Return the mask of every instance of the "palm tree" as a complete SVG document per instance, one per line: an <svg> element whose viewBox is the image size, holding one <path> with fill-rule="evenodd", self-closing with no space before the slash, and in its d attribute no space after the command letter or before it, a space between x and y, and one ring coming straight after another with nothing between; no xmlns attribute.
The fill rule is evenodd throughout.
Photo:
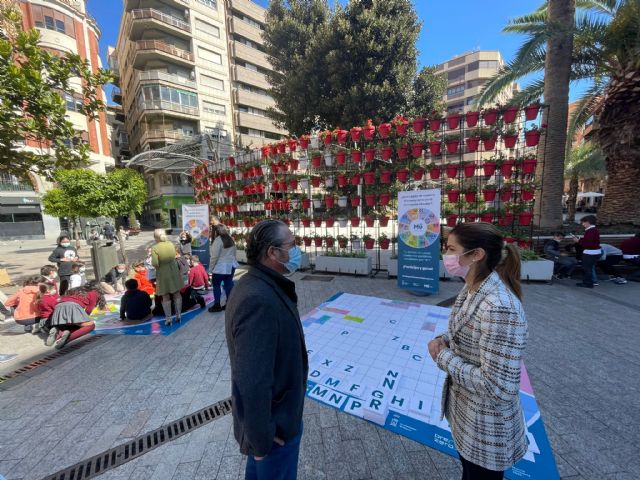
<svg viewBox="0 0 640 480"><path fill-rule="evenodd" d="M573 45L570 60L570 82L587 81L591 84L582 96L570 120L566 137L569 145L573 139L575 132L594 116L596 129L595 137L606 160L608 176L606 195L599 216L600 222L606 224L631 222L640 225L640 203L636 199L640 197L640 141L634 133L640 129L640 2L636 0L575 0L577 14L571 30ZM488 82L478 99L479 104L490 102L512 82L526 75L542 72L549 61L545 44L556 35L567 33L567 27L551 17L552 0L532 13L512 20L503 31L527 34L528 38L519 49L515 58ZM550 111L563 109L554 98L548 97L545 82L538 79L532 82L512 99L514 103L524 105L545 95L545 102L551 105ZM545 189L541 212L545 214L545 205L557 201L555 186L552 180L552 198L547 197L549 185L546 174L543 179ZM546 152L553 157L546 162L545 172L551 160L556 172L556 158L564 158L557 145L550 143ZM547 122L550 138L559 127ZM550 72L546 70L545 77L552 81ZM546 223L543 216L542 225Z"/></svg>
<svg viewBox="0 0 640 480"><path fill-rule="evenodd" d="M565 164L565 178L569 177L568 207L567 222L575 222L575 210L580 178L587 179L601 179L605 177L606 171L604 158L601 151L595 147L590 143L585 143L571 149L567 157Z"/></svg>

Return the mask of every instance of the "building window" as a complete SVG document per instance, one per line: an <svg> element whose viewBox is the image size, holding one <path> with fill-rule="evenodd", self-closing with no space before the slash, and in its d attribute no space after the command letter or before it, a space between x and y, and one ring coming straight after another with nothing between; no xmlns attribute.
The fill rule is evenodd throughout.
<svg viewBox="0 0 640 480"><path fill-rule="evenodd" d="M51 8L37 5L31 5L34 22L36 27L55 31L69 36L75 38L75 27L73 18Z"/></svg>
<svg viewBox="0 0 640 480"><path fill-rule="evenodd" d="M239 105L238 110L243 113L246 113L258 116L266 117L267 116L266 111L261 109L247 106L243 105Z"/></svg>
<svg viewBox="0 0 640 480"><path fill-rule="evenodd" d="M474 102L475 98L475 96L470 96L472 97L467 97L465 101L467 106L472 104Z"/></svg>
<svg viewBox="0 0 640 480"><path fill-rule="evenodd" d="M217 10L217 1L215 0L197 0L198 2L199 3L204 5L210 8Z"/></svg>
<svg viewBox="0 0 640 480"><path fill-rule="evenodd" d="M201 33L206 35L210 35L217 38L220 38L220 29L217 27L201 20L196 18L195 25L196 30Z"/></svg>
<svg viewBox="0 0 640 480"><path fill-rule="evenodd" d="M465 68L461 68L451 71L450 70L447 74L448 80L451 84L451 82L463 81L464 80L465 72Z"/></svg>
<svg viewBox="0 0 640 480"><path fill-rule="evenodd" d="M208 134L215 137L226 137L228 133L226 130L214 127L204 127L204 133Z"/></svg>
<svg viewBox="0 0 640 480"><path fill-rule="evenodd" d="M237 82L236 85L239 89L266 96L270 96L266 90L247 84L241 82Z"/></svg>
<svg viewBox="0 0 640 480"><path fill-rule="evenodd" d="M227 112L226 111L225 105L218 104L210 102L204 101L203 102L203 111L207 113L209 113L223 115Z"/></svg>
<svg viewBox="0 0 640 480"><path fill-rule="evenodd" d="M76 98L69 94L65 94L64 97L66 108L66 110L81 113L83 113L83 109L84 105L82 99Z"/></svg>
<svg viewBox="0 0 640 480"><path fill-rule="evenodd" d="M222 80L212 77L205 75L200 75L201 84L204 86L210 87L217 90L224 91L224 83Z"/></svg>
<svg viewBox="0 0 640 480"><path fill-rule="evenodd" d="M480 68L485 69L495 69L499 68L499 62L496 60L481 60L470 63L467 67L467 71L474 71Z"/></svg>
<svg viewBox="0 0 640 480"><path fill-rule="evenodd" d="M15 176L4 173L0 173L0 191L33 191L32 186L28 183L24 183Z"/></svg>
<svg viewBox="0 0 640 480"><path fill-rule="evenodd" d="M165 86L154 85L152 86L146 86L141 89L141 93L138 97L139 104L143 101L165 101L178 104L189 107L198 108L198 99L197 94Z"/></svg>
<svg viewBox="0 0 640 480"><path fill-rule="evenodd" d="M216 65L222 65L222 59L221 55L215 52L199 47L198 50L198 55L200 59L206 62L215 64Z"/></svg>
<svg viewBox="0 0 640 480"><path fill-rule="evenodd" d="M460 85L460 86L453 87L448 89L447 91L447 95L450 96L455 96L463 92L464 92L465 88L464 85Z"/></svg>

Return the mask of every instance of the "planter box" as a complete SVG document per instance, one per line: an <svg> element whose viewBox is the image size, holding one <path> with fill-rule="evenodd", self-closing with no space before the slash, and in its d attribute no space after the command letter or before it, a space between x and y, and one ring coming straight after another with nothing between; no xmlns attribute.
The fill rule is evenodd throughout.
<svg viewBox="0 0 640 480"><path fill-rule="evenodd" d="M553 261L543 259L537 260L523 261L521 265L521 280L539 280L548 281L552 279L554 266Z"/></svg>
<svg viewBox="0 0 640 480"><path fill-rule="evenodd" d="M331 272L352 274L365 275L370 275L372 268L371 257L360 258L338 257L334 257L319 255L316 258L315 271L326 272Z"/></svg>

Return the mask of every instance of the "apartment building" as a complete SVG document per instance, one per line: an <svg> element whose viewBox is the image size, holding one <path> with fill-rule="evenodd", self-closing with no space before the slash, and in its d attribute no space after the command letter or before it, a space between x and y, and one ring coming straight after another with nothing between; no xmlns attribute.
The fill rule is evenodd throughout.
<svg viewBox="0 0 640 480"><path fill-rule="evenodd" d="M504 61L499 51L488 51L481 50L461 54L437 66L437 71L446 75L447 79L447 89L444 96L448 112L466 112L470 110L483 85L504 65ZM499 103L506 103L518 90L518 83L513 83L512 87L501 95L495 102Z"/></svg>
<svg viewBox="0 0 640 480"><path fill-rule="evenodd" d="M40 43L43 48L57 55L62 55L68 52L76 53L89 62L91 69L95 72L102 67L99 55L98 44L100 30L95 20L87 13L85 0L22 0L20 4L24 29L35 28L40 32ZM15 178L3 174L0 178L0 238L53 238L60 233L60 221L43 213L40 202L40 196L52 186L37 175L32 175L29 183L20 182ZM63 93L69 119L81 133L82 138L90 147L90 169L103 173L114 166L114 160L111 155L106 116L103 111L95 121L88 119L78 110L83 103L83 96L79 93ZM50 153L48 148L28 139L23 147L45 156ZM74 79L70 84L76 92L81 92L80 79ZM100 90L99 94L105 100L104 95Z"/></svg>

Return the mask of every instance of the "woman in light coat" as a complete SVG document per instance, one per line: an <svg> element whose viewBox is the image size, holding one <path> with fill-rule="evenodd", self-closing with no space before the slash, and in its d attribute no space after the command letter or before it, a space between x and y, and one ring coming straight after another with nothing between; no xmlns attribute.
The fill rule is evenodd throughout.
<svg viewBox="0 0 640 480"><path fill-rule="evenodd" d="M212 227L210 254L210 271L212 274L212 280L214 299L214 305L207 310L210 312L221 312L225 307L221 306L221 285L224 285L225 294L228 303L229 296L233 287L233 277L238 264L236 258L236 248L234 240L232 239L224 225L219 224Z"/></svg>
<svg viewBox="0 0 640 480"><path fill-rule="evenodd" d="M176 255L176 251L174 245L168 241L165 233L163 229L156 229L154 232L154 238L156 242L151 249L151 258L152 264L156 271L156 295L162 298L162 306L165 316L165 325L172 325L171 299L174 302L177 322L181 321L182 298L179 290L184 286L184 281L180 273L175 259Z"/></svg>
<svg viewBox="0 0 640 480"><path fill-rule="evenodd" d="M485 223L465 223L455 227L448 236L446 254L442 256L445 267L452 276L464 277L466 285L458 296L451 313L447 332L428 343L429 354L447 375L443 391L442 412L449 422L455 443L461 459L464 479L502 479L505 472L526 454L527 448L526 434L519 394L521 362L527 339L527 324L520 300L522 295L520 284L520 258L517 249L511 245L504 246L503 238L493 225Z"/></svg>

